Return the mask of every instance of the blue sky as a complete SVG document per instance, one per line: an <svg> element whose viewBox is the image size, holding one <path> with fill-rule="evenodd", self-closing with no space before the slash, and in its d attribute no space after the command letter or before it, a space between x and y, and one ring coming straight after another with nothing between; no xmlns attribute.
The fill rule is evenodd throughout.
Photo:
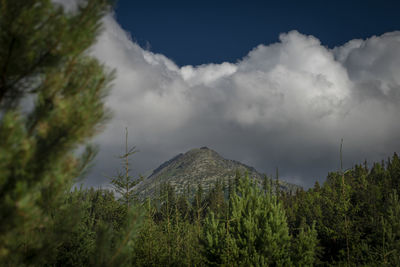
<svg viewBox="0 0 400 267"><path fill-rule="evenodd" d="M143 47L149 47L151 51L164 54L179 65L196 65L210 63L235 62L243 57L253 48L260 44L268 44L277 42L280 33L296 30L302 33L318 37L322 44L331 48L343 44L349 40L360 38L364 39L369 37L400 29L400 1L387 0L379 1L358 0L344 1L290 1L286 0L276 1L212 1L208 0L200 1L144 1L118 0L116 8L116 17L122 28L131 33L133 39Z"/></svg>

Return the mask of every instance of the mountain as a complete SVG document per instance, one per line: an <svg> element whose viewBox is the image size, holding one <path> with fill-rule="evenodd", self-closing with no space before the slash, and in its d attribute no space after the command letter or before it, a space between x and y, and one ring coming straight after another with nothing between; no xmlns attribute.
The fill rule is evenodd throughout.
<svg viewBox="0 0 400 267"><path fill-rule="evenodd" d="M146 178L136 186L135 190L140 199L149 196L153 196L161 184L166 183L170 183L175 189L177 193L181 193L189 187L193 193L196 189L199 182L206 192L213 186L217 179L224 179L227 183L229 179L234 179L238 170L241 174L248 173L250 177L256 179L261 186L263 179L263 175L256 171L256 169L234 160L225 159L213 150L205 147L190 150L182 155L182 153L163 163L157 168ZM279 180L280 189L287 191L295 191L299 186Z"/></svg>

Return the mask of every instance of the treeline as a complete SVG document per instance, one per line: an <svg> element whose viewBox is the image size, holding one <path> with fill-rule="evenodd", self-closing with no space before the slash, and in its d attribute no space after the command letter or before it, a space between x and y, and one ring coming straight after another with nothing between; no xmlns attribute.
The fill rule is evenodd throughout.
<svg viewBox="0 0 400 267"><path fill-rule="evenodd" d="M373 164L369 169L366 164L358 165L347 171L330 173L322 187L317 182L314 187L306 191L300 190L294 193L279 190L277 183L268 178L262 186L255 184L250 177L238 174L234 182L227 186L219 180L209 192L204 192L200 184L194 196L187 193L176 195L173 187L168 184L161 185L155 198L142 201L132 198L116 197L113 191L101 189L76 189L65 194L62 208L52 210L50 228L43 224L41 228L25 230L24 237L9 237L18 249L12 254L2 258L3 263L56 266L268 266L398 266L400 259L400 203L399 198L400 160L396 153L386 162ZM39 244L24 241L39 233L42 240L52 244L42 243L42 248L46 247L46 251L36 250Z"/></svg>
<svg viewBox="0 0 400 267"><path fill-rule="evenodd" d="M366 162L355 166L351 169L344 172L334 172L329 174L322 187L317 182L314 187L306 191L300 190L293 196L281 194L280 198L285 207L288 223L291 233L295 233L297 228L303 224L309 225L314 224L318 235L319 245L317 263L360 266L364 265L375 266L400 266L400 204L399 200L400 182L400 161L396 152L393 157L379 163L374 163L369 169Z"/></svg>
<svg viewBox="0 0 400 267"><path fill-rule="evenodd" d="M57 249L56 265L85 266L100 259L110 265L117 257L123 264L135 266L244 266L310 266L314 265L383 266L397 266L400 261L400 203L399 199L400 163L398 155L394 154L392 158L368 168L367 164L358 165L347 171L330 173L322 187L317 183L309 191L299 190L293 194L286 191L279 191L279 186L268 178L261 188L248 177L238 174L234 182L227 186L218 180L210 192L205 193L199 185L195 196L188 193L176 195L173 187L168 184L161 185L157 197L141 202L133 199L134 207L128 211L126 201L122 202L116 199L113 193L107 190L81 189L68 194L68 200L82 215L69 240ZM106 240L107 248L98 248Z"/></svg>

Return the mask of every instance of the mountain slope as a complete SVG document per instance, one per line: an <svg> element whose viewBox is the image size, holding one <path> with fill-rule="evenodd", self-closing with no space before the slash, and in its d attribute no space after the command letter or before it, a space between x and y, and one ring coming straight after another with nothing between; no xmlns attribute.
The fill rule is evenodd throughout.
<svg viewBox="0 0 400 267"><path fill-rule="evenodd" d="M252 167L246 165L234 160L225 159L213 150L203 146L202 148L190 150L184 154L180 154L162 164L149 176L135 188L140 199L149 196L153 196L161 184L166 183L170 183L175 189L177 193L183 192L189 186L191 192L196 190L198 184L201 184L204 190L207 191L211 188L218 178L225 180L227 185L228 180L235 178L236 171L239 171L241 174L248 173L250 177L257 179L261 185L263 176ZM299 187L279 180L281 189L286 191L295 190Z"/></svg>

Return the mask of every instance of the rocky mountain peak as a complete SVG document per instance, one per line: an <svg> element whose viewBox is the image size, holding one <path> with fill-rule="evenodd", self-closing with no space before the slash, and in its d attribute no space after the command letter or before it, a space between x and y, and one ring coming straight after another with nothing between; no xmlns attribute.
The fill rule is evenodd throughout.
<svg viewBox="0 0 400 267"><path fill-rule="evenodd" d="M151 175L137 186L135 189L140 198L154 195L162 183L169 183L176 189L177 193L183 192L187 187L194 192L200 183L206 192L213 186L218 179L222 179L226 181L234 179L237 171L243 174L246 173L251 177L261 182L264 176L257 172L255 168L246 165L234 160L225 159L215 151L205 146L204 147L191 149L185 153L181 153L163 163L153 171ZM288 190L292 187L297 187L281 180L281 189Z"/></svg>

